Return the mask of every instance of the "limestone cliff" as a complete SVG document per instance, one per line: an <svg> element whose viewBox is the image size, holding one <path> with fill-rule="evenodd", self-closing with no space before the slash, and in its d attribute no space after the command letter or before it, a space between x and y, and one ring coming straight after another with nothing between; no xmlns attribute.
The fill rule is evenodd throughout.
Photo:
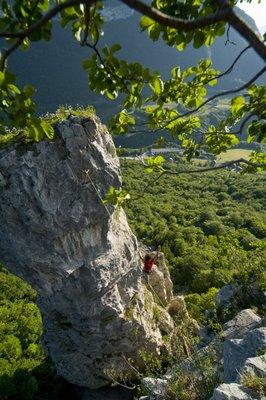
<svg viewBox="0 0 266 400"><path fill-rule="evenodd" d="M29 282L38 291L38 304L42 313L44 325L44 343L59 374L74 384L95 388L109 384L111 379L117 379L121 376L134 377L135 371L127 360L131 359L132 365L141 369L143 364L138 352L143 349L157 356L164 348L162 335L174 325L167 311L162 312L160 321L153 316L154 298L142 281L137 242L129 227L123 209L115 210L112 206L104 207L100 199L111 185L121 187L121 178L118 161L111 136L97 118L83 119L74 117L56 125L56 138L52 141L44 141L19 149L14 146L0 152L0 261L12 272ZM171 296L169 276L161 271L166 280L166 288L160 287L162 299L165 303Z"/></svg>

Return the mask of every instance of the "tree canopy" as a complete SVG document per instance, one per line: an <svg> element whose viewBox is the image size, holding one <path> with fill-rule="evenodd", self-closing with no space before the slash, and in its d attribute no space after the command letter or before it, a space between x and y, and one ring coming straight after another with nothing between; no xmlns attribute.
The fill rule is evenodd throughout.
<svg viewBox="0 0 266 400"><path fill-rule="evenodd" d="M266 71L266 65L246 82L231 90L223 91L210 95L207 88L216 85L220 78L230 73L242 55L251 48L265 63L266 57L265 35L263 40L235 12L237 0L154 0L147 2L139 0L119 0L140 13L140 29L153 41L163 40L166 46L175 47L177 51L183 51L189 43L196 48L212 45L217 37L221 36L232 27L247 41L247 47L240 52L230 67L224 71L214 70L211 59L205 59L183 71L178 65L171 69L168 79L163 79L159 71L154 71L136 62L130 62L119 57L121 47L119 43L115 43L111 46L101 46L101 39L104 29L103 9L107 6L104 1L88 0L15 0L11 2L5 0L1 2L0 35L4 40L0 63L0 87L1 95L0 118L0 133L5 134L9 128L15 128L22 132L21 139L29 138L38 141L46 137L53 138L54 130L50 123L36 116L33 98L36 89L31 86L18 87L15 76L8 70L8 57L19 48L27 50L33 42L52 39L52 23L58 23L54 17L59 17L62 28L71 28L74 37L81 45L90 49L90 55L82 64L87 74L90 88L96 93L107 97L111 101L119 97L121 109L109 122L109 129L117 134L165 130L181 142L188 159L197 156L201 146L206 144L212 153L219 154L238 143L240 134L247 129L247 142L264 142L266 135L266 87L255 83ZM199 112L205 105L222 96L231 96L231 107L227 117L216 126L203 127ZM265 166L265 154L254 151L248 168Z"/></svg>

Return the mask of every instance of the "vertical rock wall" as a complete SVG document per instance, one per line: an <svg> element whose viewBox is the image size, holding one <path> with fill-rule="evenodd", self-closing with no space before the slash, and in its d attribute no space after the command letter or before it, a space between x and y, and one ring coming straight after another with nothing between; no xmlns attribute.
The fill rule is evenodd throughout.
<svg viewBox="0 0 266 400"><path fill-rule="evenodd" d="M130 230L123 211L104 207L97 193L104 194L110 185L117 187L121 185L119 166L111 136L97 118L83 119L75 117L56 125L56 140L44 141L20 149L13 147L0 151L0 261L12 272L29 282L38 291L38 303L42 313L44 325L44 343L59 374L74 384L95 388L109 384L112 379L118 379L122 376L135 377L135 371L126 360L130 358L135 367L142 369L139 349L158 355L163 347L161 321L159 326L153 316L152 308L153 298L147 295L147 290L141 279L137 241ZM166 312L167 326L171 317Z"/></svg>

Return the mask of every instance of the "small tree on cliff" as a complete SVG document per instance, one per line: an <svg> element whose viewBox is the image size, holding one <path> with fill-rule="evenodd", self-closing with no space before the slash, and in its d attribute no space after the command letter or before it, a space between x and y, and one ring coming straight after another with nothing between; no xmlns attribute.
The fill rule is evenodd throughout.
<svg viewBox="0 0 266 400"><path fill-rule="evenodd" d="M118 57L121 46L117 43L110 47L101 48L101 34L104 28L104 20L101 12L106 2L93 0L15 0L11 2L1 0L0 36L5 39L4 48L1 54L0 65L1 108L0 123L1 133L5 133L7 126L23 129L23 134L38 141L45 137L52 138L54 133L52 127L46 122L34 116L35 106L32 97L35 88L28 86L19 89L15 82L15 76L8 71L8 57L19 48L27 49L33 41L50 40L52 32L52 21L58 15L63 28L70 26L76 40L91 50L91 56L83 62L83 66L88 75L89 85L92 90L113 100L120 96L121 100L121 111L111 119L109 126L112 132L122 134L131 131L150 130L155 131L165 129L175 138L180 140L188 159L197 154L201 144L207 145L212 153L217 154L230 148L238 142L238 136L248 127L248 142L262 142L266 135L266 87L256 85L256 81L266 70L265 66L241 86L209 96L207 89L209 85L214 86L222 76L230 73L243 53L252 48L262 60L266 62L266 47L263 41L235 12L236 0L153 0L148 4L140 0L122 0L120 1L141 13L140 27L154 42L161 38L167 46L175 47L180 51L184 50L189 43L193 43L194 47L209 46L231 26L247 41L248 46L238 54L233 64L222 73L213 69L211 60L206 59L184 70L177 66L170 71L169 79L163 80L159 72L154 72L139 63L131 63ZM216 127L211 125L207 129L203 129L198 111L213 100L225 95L233 96L229 115ZM261 153L254 153L251 159L248 163L250 168L265 167L265 156ZM201 140L195 139L195 132L200 132ZM137 111L141 109L141 122ZM143 112L145 116L143 123Z"/></svg>

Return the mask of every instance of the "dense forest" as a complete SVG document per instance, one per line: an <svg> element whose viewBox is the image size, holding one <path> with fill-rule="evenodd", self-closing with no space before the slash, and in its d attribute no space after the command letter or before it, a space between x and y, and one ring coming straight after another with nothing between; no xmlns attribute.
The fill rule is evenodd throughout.
<svg viewBox="0 0 266 400"><path fill-rule="evenodd" d="M31 287L19 278L7 272L5 268L0 265L0 399L6 399L6 397L13 399L29 400L35 398L46 400L71 398L71 393L66 382L55 377L51 366L41 346L42 326L42 322L40 313L36 303L36 293Z"/></svg>
<svg viewBox="0 0 266 400"><path fill-rule="evenodd" d="M214 297L217 289L230 282L241 282L246 288L245 301L249 302L248 289L255 286L265 290L265 251L266 223L263 211L265 204L266 178L265 174L245 175L230 171L213 172L195 176L186 174L174 176L165 176L155 182L155 175L146 173L139 161L125 160L121 160L125 190L130 190L131 198L127 205L126 211L132 228L143 244L155 248L160 245L169 265L176 293L185 293L190 312L202 323L204 318L204 310L215 308ZM40 399L57 399L66 398L66 387L61 380L55 380L52 370L40 346L42 327L41 316L35 303L36 293L20 279L10 274L1 266L0 275L0 393L24 400L35 398L37 392ZM182 165L171 163L170 168L177 172Z"/></svg>
<svg viewBox="0 0 266 400"><path fill-rule="evenodd" d="M161 246L169 265L176 292L182 292L188 295L186 299L192 303L190 310L196 318L201 319L203 311L210 306L217 289L230 282L239 281L246 286L246 293L245 302L249 301L248 291L254 281L254 286L265 290L266 230L264 210L265 206L266 178L265 174L254 175L237 173L229 170L218 171L197 175L182 174L178 175L165 175L153 184L157 176L148 174L139 162L131 160L122 160L122 167L125 187L131 194L131 200L127 207L127 214L132 227L138 238L145 244L154 248ZM168 166L174 171L180 170L180 164Z"/></svg>

